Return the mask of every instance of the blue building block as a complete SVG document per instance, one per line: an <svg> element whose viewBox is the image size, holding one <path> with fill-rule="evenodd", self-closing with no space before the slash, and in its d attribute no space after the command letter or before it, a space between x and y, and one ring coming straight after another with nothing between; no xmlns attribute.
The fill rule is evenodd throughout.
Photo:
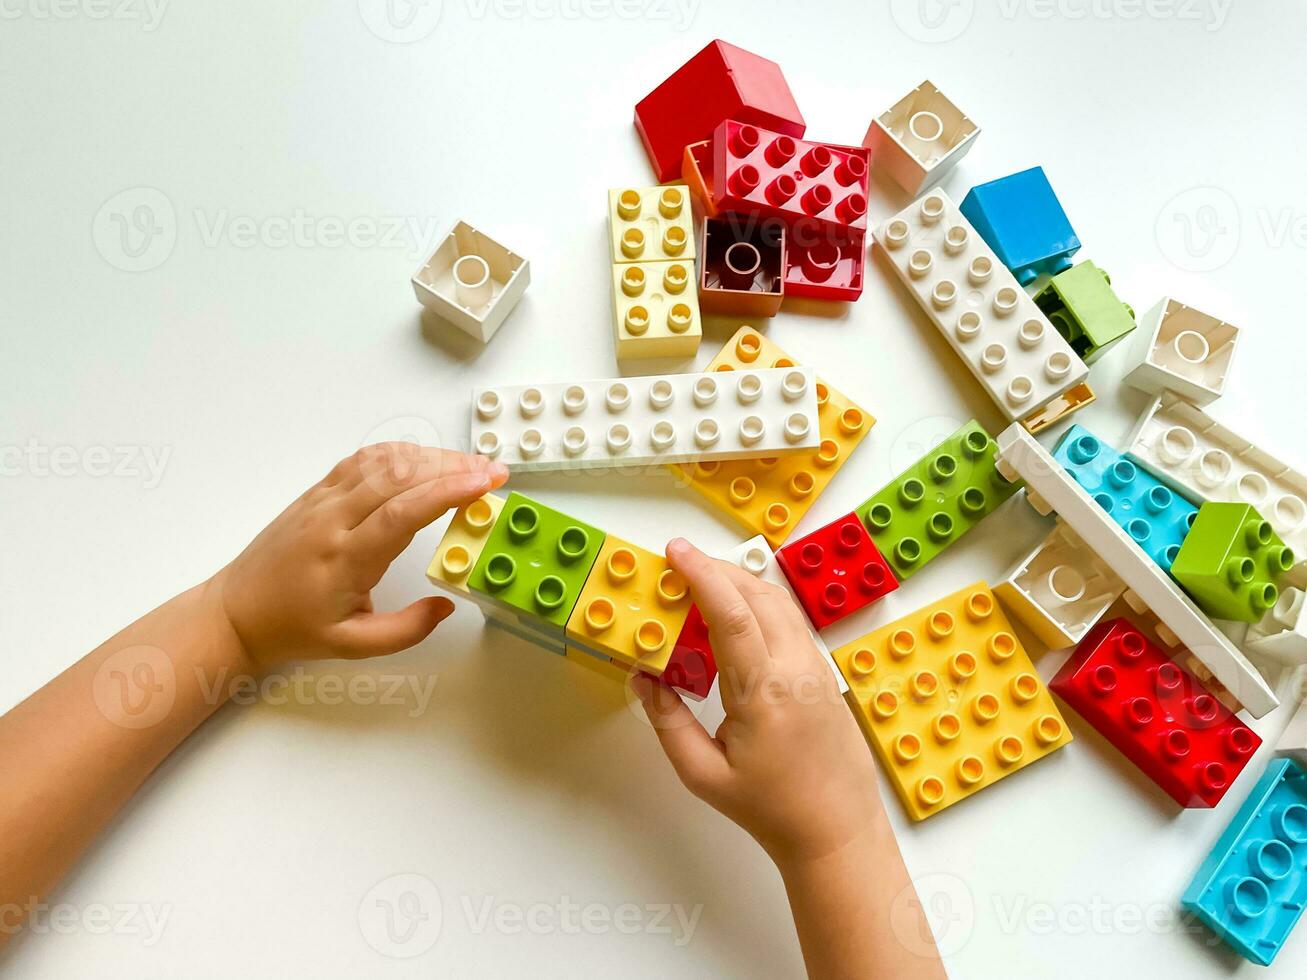
<svg viewBox="0 0 1307 980"><path fill-rule="evenodd" d="M1139 468L1122 453L1103 443L1078 423L1067 431L1054 450L1054 457L1113 519L1161 567L1168 572L1198 512L1197 506L1177 494L1146 471Z"/></svg>
<svg viewBox="0 0 1307 980"><path fill-rule="evenodd" d="M1070 257L1080 248L1080 242L1042 168L1036 167L971 188L959 209L1022 285L1027 285L1043 272L1055 276L1071 267Z"/></svg>
<svg viewBox="0 0 1307 980"><path fill-rule="evenodd" d="M1301 915L1307 900L1307 773L1289 758L1272 762L1199 869L1183 896L1182 904L1239 953L1256 964L1270 965Z"/></svg>

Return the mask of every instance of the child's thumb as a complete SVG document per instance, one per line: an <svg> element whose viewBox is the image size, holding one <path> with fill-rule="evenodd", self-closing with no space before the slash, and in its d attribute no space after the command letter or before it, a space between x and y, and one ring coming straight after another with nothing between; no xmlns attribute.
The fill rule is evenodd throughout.
<svg viewBox="0 0 1307 980"><path fill-rule="evenodd" d="M453 604L448 598L435 596L418 600L403 609L394 612L365 614L340 624L344 645L352 649L358 657L374 657L398 652L415 645L428 636L453 610Z"/></svg>
<svg viewBox="0 0 1307 980"><path fill-rule="evenodd" d="M729 764L720 744L713 739L675 691L644 674L634 672L629 681L632 689L640 699L665 753L681 781L692 793L710 803L722 788L729 774Z"/></svg>

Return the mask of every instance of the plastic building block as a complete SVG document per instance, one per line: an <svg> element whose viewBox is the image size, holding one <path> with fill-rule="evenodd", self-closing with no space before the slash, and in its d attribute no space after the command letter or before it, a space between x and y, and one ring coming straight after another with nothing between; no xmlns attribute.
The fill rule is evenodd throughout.
<svg viewBox="0 0 1307 980"><path fill-rule="evenodd" d="M819 445L816 452L720 462L715 459L681 467L681 472L691 487L755 534L762 533L774 548L783 542L874 424L874 419L848 397L817 379ZM709 364L709 372L749 371L793 367L796 361L753 328L744 325Z"/></svg>
<svg viewBox="0 0 1307 980"><path fill-rule="evenodd" d="M925 81L872 122L862 143L870 149L872 165L890 175L905 191L914 196L949 173L972 147L981 130L929 81Z"/></svg>
<svg viewBox="0 0 1307 980"><path fill-rule="evenodd" d="M1080 242L1041 166L1035 167L971 188L959 208L1021 285L1029 285L1041 274L1056 275L1071 268L1070 258L1080 247Z"/></svg>
<svg viewBox="0 0 1307 980"><path fill-rule="evenodd" d="M854 712L910 817L923 820L1058 749L1072 740L1069 730L986 584L978 581L834 651L834 658L849 682Z"/></svg>
<svg viewBox="0 0 1307 980"><path fill-rule="evenodd" d="M630 669L611 658L598 656L581 648L568 645L565 649L565 656L568 661L582 668L593 672L609 680L623 683L630 677Z"/></svg>
<svg viewBox="0 0 1307 980"><path fill-rule="evenodd" d="M811 622L820 630L897 589L899 583L856 514L849 514L781 548L775 556Z"/></svg>
<svg viewBox="0 0 1307 980"><path fill-rule="evenodd" d="M687 584L679 573L669 568L664 557L647 551L609 534L565 626L568 642L656 676L664 674L691 605Z"/></svg>
<svg viewBox="0 0 1307 980"><path fill-rule="evenodd" d="M811 369L792 367L744 371L727 378L718 373L660 375L579 382L478 389L474 392L471 442L477 453L500 460L512 470L532 470L624 467L707 459L720 460L808 452L820 446L819 386Z"/></svg>
<svg viewBox="0 0 1307 980"><path fill-rule="evenodd" d="M1215 699L1197 680L1154 645L1125 618L1099 623L1082 641L1048 686L1182 807L1215 807L1262 743L1260 737Z"/></svg>
<svg viewBox="0 0 1307 980"><path fill-rule="evenodd" d="M714 202L718 210L749 212L795 220L810 220L841 228L866 229L868 149L805 141L730 118L719 125L713 135Z"/></svg>
<svg viewBox="0 0 1307 980"><path fill-rule="evenodd" d="M500 606L529 615L546 635L563 636L563 629L606 537L604 532L539 503L515 491L508 498L467 581L472 591L494 599Z"/></svg>
<svg viewBox="0 0 1307 980"><path fill-rule="evenodd" d="M1093 498L1162 569L1170 570L1196 516L1198 507L1171 490L1117 451L1103 443L1080 425L1072 425L1057 444L1053 456Z"/></svg>
<svg viewBox="0 0 1307 980"><path fill-rule="evenodd" d="M1247 503L1255 506L1297 556L1297 563L1286 579L1289 584L1307 587L1307 477L1210 418L1204 411L1165 391L1143 415L1129 438L1129 455L1168 484L1195 500Z"/></svg>
<svg viewBox="0 0 1307 980"><path fill-rule="evenodd" d="M823 228L800 222L790 227L786 245L785 291L787 296L834 301L854 301L862 294L866 251L866 232Z"/></svg>
<svg viewBox="0 0 1307 980"><path fill-rule="evenodd" d="M427 576L432 585L458 595L470 595L467 583L471 572L481 555L492 530L502 511L505 501L503 497L490 493L460 508L447 528L427 570Z"/></svg>
<svg viewBox="0 0 1307 980"><path fill-rule="evenodd" d="M676 261L687 262L695 257L692 211L685 186L656 186L643 188L614 188L609 191L609 229L613 263Z"/></svg>
<svg viewBox="0 0 1307 980"><path fill-rule="evenodd" d="M686 145L682 159L681 178L691 191L692 206L697 209L697 214L705 218L716 217L719 213L712 199L712 144L710 139Z"/></svg>
<svg viewBox="0 0 1307 980"><path fill-rule="evenodd" d="M1277 582L1294 564L1294 555L1251 504L1207 502L1201 506L1171 568L1172 574L1202 609L1215 618L1247 622L1257 622L1274 608L1279 598Z"/></svg>
<svg viewBox="0 0 1307 980"><path fill-rule="evenodd" d="M1055 513L1126 583L1128 597L1132 591L1183 646L1187 647L1254 718L1261 718L1275 708L1279 701L1262 676L1224 634L1217 630L1168 576L1057 461L1020 425L1011 425L998 436L998 468L1007 478L1025 480L1027 500L1041 514Z"/></svg>
<svg viewBox="0 0 1307 980"><path fill-rule="evenodd" d="M804 120L777 63L725 42L715 39L640 101L635 108L634 121L658 180L664 182L676 179L685 145L708 139L722 119L733 118L797 137L805 132Z"/></svg>
<svg viewBox="0 0 1307 980"><path fill-rule="evenodd" d="M759 220L751 216L730 215L704 221L702 231L699 291L700 305L705 313L736 315L750 317L772 317L779 311L784 294L785 280L786 240L784 225L778 221Z"/></svg>
<svg viewBox="0 0 1307 980"><path fill-rule="evenodd" d="M1086 379L1087 369L944 192L935 189L884 223L875 234L896 273L1008 420L1017 421Z"/></svg>
<svg viewBox="0 0 1307 980"><path fill-rule="evenodd" d="M1059 519L1054 528L1032 553L1022 559L1003 581L994 586L994 592L1013 616L1018 619L1051 649L1060 649L1077 644L1125 590L1125 583Z"/></svg>
<svg viewBox="0 0 1307 980"><path fill-rule="evenodd" d="M1036 304L1062 336L1067 339L1074 351L1088 364L1096 360L1136 328L1133 310L1117 298L1111 289L1109 275L1091 262L1084 262L1054 276L1035 296Z"/></svg>
<svg viewBox="0 0 1307 980"><path fill-rule="evenodd" d="M662 682L697 700L707 697L717 676L717 670L706 623L696 604L691 604L685 622L675 643L672 655L661 677Z"/></svg>
<svg viewBox="0 0 1307 980"><path fill-rule="evenodd" d="M1307 664L1307 595L1299 588L1289 587L1281 590L1274 607L1259 621L1251 625L1245 635L1244 646L1248 650L1285 664Z"/></svg>
<svg viewBox="0 0 1307 980"><path fill-rule="evenodd" d="M418 301L445 320L484 343L489 341L524 294L530 279L528 262L464 221L458 221L411 280Z"/></svg>
<svg viewBox="0 0 1307 980"><path fill-rule="evenodd" d="M615 352L619 361L655 357L693 358L702 340L700 305L694 280L694 261L686 261L614 264L612 268L613 282L613 312Z"/></svg>
<svg viewBox="0 0 1307 980"><path fill-rule="evenodd" d="M1096 400L1096 394L1087 383L1081 383L1058 395L1038 410L1022 420L1022 424L1033 434L1043 431Z"/></svg>
<svg viewBox="0 0 1307 980"><path fill-rule="evenodd" d="M1285 728L1275 746L1275 752L1279 755L1284 755L1293 758L1301 766L1307 767L1307 702L1298 706L1288 726Z"/></svg>
<svg viewBox="0 0 1307 980"><path fill-rule="evenodd" d="M964 425L857 508L857 512L900 582L908 578L956 541L1013 494L1019 486L1004 479L995 468L996 443L974 419Z"/></svg>
<svg viewBox="0 0 1307 980"><path fill-rule="evenodd" d="M1164 298L1142 317L1129 355L1136 366L1125 376L1125 382L1149 393L1159 394L1164 390L1171 390L1200 406L1209 404L1222 394L1240 334L1237 327L1169 298Z"/></svg>
<svg viewBox="0 0 1307 980"><path fill-rule="evenodd" d="M1307 773L1290 758L1272 762L1204 861L1183 896L1182 903L1238 953L1250 961L1265 966L1270 965L1307 906Z"/></svg>

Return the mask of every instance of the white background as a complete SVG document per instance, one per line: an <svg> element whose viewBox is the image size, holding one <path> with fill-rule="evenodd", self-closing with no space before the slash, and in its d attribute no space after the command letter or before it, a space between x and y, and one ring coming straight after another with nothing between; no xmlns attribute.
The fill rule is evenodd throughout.
<svg viewBox="0 0 1307 980"><path fill-rule="evenodd" d="M0 4L0 443L10 448L0 489L0 706L8 707L131 619L214 571L334 460L375 438L411 434L461 445L471 385L613 375L604 213L607 187L651 182L631 118L633 103L710 39L721 36L781 62L814 138L857 144L872 117L928 76L984 127L976 147L945 186L959 199L973 183L1044 164L1086 248L1140 314L1167 293L1245 328L1227 394L1213 413L1290 460L1302 460L1302 288L1307 13L1296 3L975 2L690 5L443 0L397 28L373 0L329 4L229 3L98 1L3 0ZM331 704L330 688L293 703L227 707L165 764L54 897L77 922L19 940L7 966L17 976L796 976L802 967L783 890L770 864L746 836L681 790L639 714L599 679L491 629L466 605L427 643L390 661L314 667L316 675L436 679L431 702ZM956 977L1254 974L1255 969L1175 917L1179 894L1270 755L1264 749L1217 812L1182 812L1074 716L1075 744L924 824L911 827L886 785L887 805ZM785 310L765 331L876 414L880 422L804 521L807 531L850 510L948 431L973 415L997 432L997 411L878 261L858 304ZM462 216L530 259L533 281L524 300L487 349L421 319L408 282L437 229ZM720 549L740 532L661 473L643 478L516 478L512 485L652 548L675 532ZM996 581L1047 529L1018 498L881 606L829 631L840 642L978 578ZM1122 439L1147 398L1118 384L1126 361L1120 349L1092 368L1099 401L1078 418L1111 443ZM428 592L423 573L442 528L424 531L378 588L379 605L392 608ZM162 474L101 475L93 446L167 454ZM416 223L393 243L341 242L332 221L386 229L394 219ZM703 906L688 943L646 905ZM1283 977L1307 972L1307 939L1299 929L1273 969ZM384 904L404 893L418 932L385 934ZM127 904L135 923L101 936L94 909ZM710 321L698 363L705 364L738 323ZM907 202L893 186L872 190L875 221ZM76 450L64 476L25 451ZM562 919L562 904L592 905L589 934ZM315 233L287 243L283 224L301 212ZM158 941L145 934L145 909L168 916ZM1271 740L1288 719L1283 711L1255 725ZM1046 678L1063 657L1030 647Z"/></svg>

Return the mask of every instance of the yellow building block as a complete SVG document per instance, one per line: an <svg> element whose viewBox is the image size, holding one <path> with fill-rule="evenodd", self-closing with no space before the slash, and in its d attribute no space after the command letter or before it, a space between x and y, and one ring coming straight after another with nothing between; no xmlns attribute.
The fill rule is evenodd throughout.
<svg viewBox="0 0 1307 980"><path fill-rule="evenodd" d="M457 510L435 553L427 571L427 576L432 585L452 592L469 595L467 581L470 573L479 558L492 529L505 503L505 498L489 493Z"/></svg>
<svg viewBox="0 0 1307 980"><path fill-rule="evenodd" d="M707 461L677 467L693 488L755 534L763 534L774 550L784 541L876 421L856 403L818 378L817 387L821 444L815 452L749 460ZM743 325L709 365L709 372L794 366L796 362L778 346L751 327Z"/></svg>
<svg viewBox="0 0 1307 980"><path fill-rule="evenodd" d="M695 276L694 260L685 261L625 263L613 265L613 305L616 354L619 360L652 357L694 357L702 338L702 328Z"/></svg>
<svg viewBox="0 0 1307 980"><path fill-rule="evenodd" d="M650 262L677 260L691 262L695 256L692 212L687 189L684 185L665 185L643 188L614 188L609 191L609 228L613 263Z"/></svg>
<svg viewBox="0 0 1307 980"><path fill-rule="evenodd" d="M979 581L834 651L833 657L851 687L847 697L910 817L921 821L1072 741L1071 733L987 585Z"/></svg>
<svg viewBox="0 0 1307 980"><path fill-rule="evenodd" d="M668 567L664 557L641 549L610 534L606 539L566 626L567 641L659 677L665 670L691 605L687 584L681 575Z"/></svg>
<svg viewBox="0 0 1307 980"><path fill-rule="evenodd" d="M624 683L630 675L630 670L618 662L608 657L598 657L575 646L567 645L565 655L567 660L586 670L618 683Z"/></svg>

